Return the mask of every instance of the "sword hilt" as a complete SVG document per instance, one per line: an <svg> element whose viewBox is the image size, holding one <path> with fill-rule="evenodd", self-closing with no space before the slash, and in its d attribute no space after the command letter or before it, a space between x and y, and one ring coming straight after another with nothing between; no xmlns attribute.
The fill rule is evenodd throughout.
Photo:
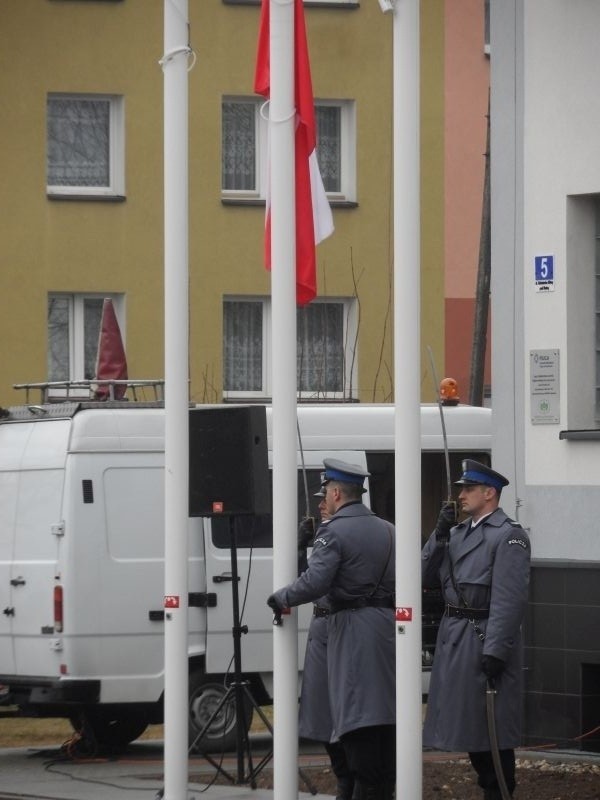
<svg viewBox="0 0 600 800"><path fill-rule="evenodd" d="M458 507L458 503L450 494L445 502L445 505L452 505L454 514L455 525L458 521L459 510Z"/></svg>

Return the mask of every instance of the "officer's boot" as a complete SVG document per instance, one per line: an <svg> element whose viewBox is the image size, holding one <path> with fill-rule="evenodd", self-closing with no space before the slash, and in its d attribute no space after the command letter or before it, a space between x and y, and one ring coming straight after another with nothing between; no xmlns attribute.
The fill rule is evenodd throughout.
<svg viewBox="0 0 600 800"><path fill-rule="evenodd" d="M395 796L395 782L385 782L383 785L383 789L382 800L394 800Z"/></svg>
<svg viewBox="0 0 600 800"><path fill-rule="evenodd" d="M358 780L355 782L353 800L384 800L385 797L383 784L364 784Z"/></svg>
<svg viewBox="0 0 600 800"><path fill-rule="evenodd" d="M502 796L501 792L499 788L484 789L483 796L484 800L502 800ZM512 797L513 793L509 792L510 796Z"/></svg>
<svg viewBox="0 0 600 800"><path fill-rule="evenodd" d="M336 800L353 800L353 792L355 784L354 779L350 776L346 777L337 777Z"/></svg>
<svg viewBox="0 0 600 800"><path fill-rule="evenodd" d="M333 742L331 743L325 743L325 748L329 756L332 768L337 780L336 800L352 800L353 796L354 782L354 776L350 770L348 764L343 746L340 742Z"/></svg>

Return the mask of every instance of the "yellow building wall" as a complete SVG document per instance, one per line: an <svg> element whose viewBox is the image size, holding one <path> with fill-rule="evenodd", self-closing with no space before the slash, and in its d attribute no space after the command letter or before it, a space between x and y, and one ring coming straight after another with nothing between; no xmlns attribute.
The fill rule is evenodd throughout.
<svg viewBox="0 0 600 800"><path fill-rule="evenodd" d="M63 0L21 0L0 5L0 95L4 112L0 138L3 156L3 179L0 185L0 334L5 345L0 363L0 406L20 402L24 398L10 389L13 383L46 380L46 307L48 291L122 293L126 295L126 346L130 378L159 378L164 375L163 248L163 75L158 62L163 50L163 0L124 0L120 2L67 2ZM359 297L358 400L392 401L392 105L392 19L381 13L377 3L364 1L354 10L306 7L306 17L315 97L356 100L357 208L334 208L335 234L318 247L319 295ZM190 0L190 40L198 59L189 75L190 285L190 399L218 402L222 396L222 299L227 294L270 294L270 279L262 264L264 206L228 206L221 203L221 102L223 95L252 95L259 6L226 4L218 0ZM49 91L122 94L125 98L125 198L124 202L51 200L46 197L46 96ZM443 114L443 0L424 0L422 7L422 272L422 348L429 344L440 357L443 351ZM423 357L423 397L432 397Z"/></svg>
<svg viewBox="0 0 600 800"><path fill-rule="evenodd" d="M432 372L427 347L431 348L438 378L442 378L445 370L444 363L444 178L444 0L422 0L421 5L421 396L423 400L435 400L437 390Z"/></svg>

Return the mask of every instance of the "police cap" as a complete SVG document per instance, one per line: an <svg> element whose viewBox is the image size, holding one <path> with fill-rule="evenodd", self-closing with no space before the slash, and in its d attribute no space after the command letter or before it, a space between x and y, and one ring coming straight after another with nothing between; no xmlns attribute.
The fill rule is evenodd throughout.
<svg viewBox="0 0 600 800"><path fill-rule="evenodd" d="M503 487L509 484L509 481L502 475L481 462L469 459L465 459L462 463L462 474L460 479L455 482L455 485L485 485L493 487L500 492Z"/></svg>
<svg viewBox="0 0 600 800"><path fill-rule="evenodd" d="M336 459L328 458L323 461L325 469L321 474L321 490L322 492L329 481L336 481L362 486L366 477L370 475L363 467ZM363 487L363 493L367 490Z"/></svg>

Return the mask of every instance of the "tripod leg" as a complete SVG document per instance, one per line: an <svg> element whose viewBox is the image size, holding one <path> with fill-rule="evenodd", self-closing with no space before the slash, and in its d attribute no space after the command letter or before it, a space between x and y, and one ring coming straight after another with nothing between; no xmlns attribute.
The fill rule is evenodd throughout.
<svg viewBox="0 0 600 800"><path fill-rule="evenodd" d="M263 712L261 707L256 704L253 698L251 698L253 706L259 716L269 731L272 736L273 732L273 728L267 716Z"/></svg>
<svg viewBox="0 0 600 800"><path fill-rule="evenodd" d="M195 725L197 731L193 740L189 745L188 754L198 748L201 753L202 741L209 732L215 722L217 727L208 736L209 745L219 745L219 749L223 749L219 740L219 732L220 728L224 737L228 732L229 726L234 717L235 699L233 686L229 685L214 705L214 698L211 698L212 708L208 705L199 712L196 708L193 713Z"/></svg>
<svg viewBox="0 0 600 800"><path fill-rule="evenodd" d="M300 767L298 767L298 772L300 777L305 785L308 789L311 795L317 795L317 789L314 785L310 780L310 779L304 770Z"/></svg>
<svg viewBox="0 0 600 800"><path fill-rule="evenodd" d="M218 715L225 704L229 701L232 690L229 687L203 727L188 748L188 756L195 748L197 743L202 739L214 720ZM208 761L214 768L232 783L235 782L233 777L218 763L207 754L203 754L204 759ZM161 800L164 796L164 786L155 794L155 800Z"/></svg>
<svg viewBox="0 0 600 800"><path fill-rule="evenodd" d="M263 711L261 707L257 705L250 692L246 689L253 708L255 710L272 737L273 735L273 727L270 721ZM298 767L298 773L302 781L312 796L316 795L318 791L304 770L300 767ZM270 751L257 766L254 770L254 775L257 775L264 767L272 757L273 752L272 747Z"/></svg>

